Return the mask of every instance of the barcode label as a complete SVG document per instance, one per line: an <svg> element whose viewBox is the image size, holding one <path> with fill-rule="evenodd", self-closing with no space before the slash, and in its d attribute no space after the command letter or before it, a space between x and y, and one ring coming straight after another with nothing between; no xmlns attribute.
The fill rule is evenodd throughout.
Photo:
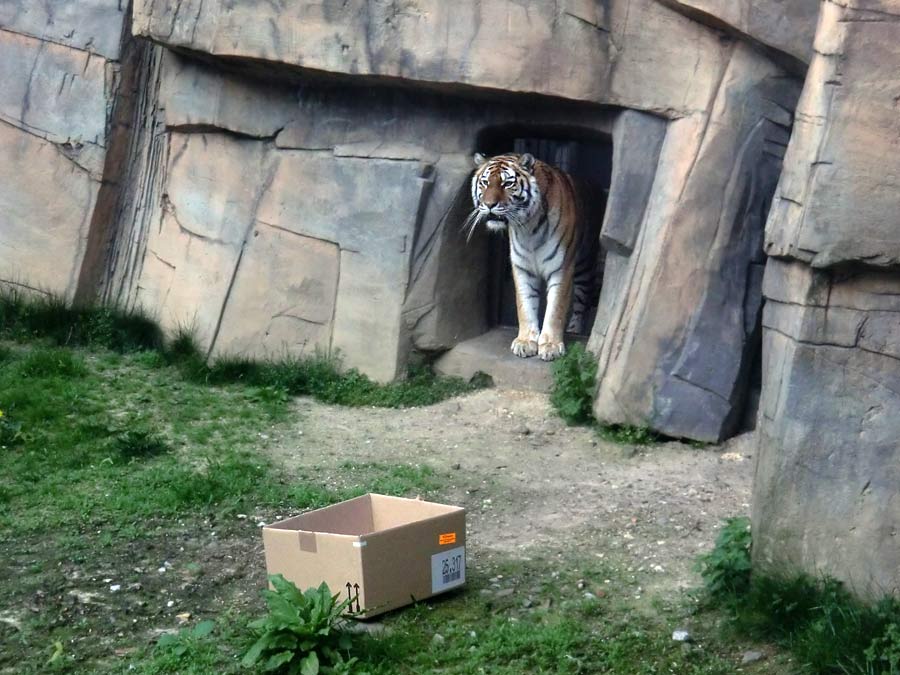
<svg viewBox="0 0 900 675"><path fill-rule="evenodd" d="M465 582L465 547L458 547L433 555L431 560L432 574L432 593L442 592L461 585Z"/></svg>

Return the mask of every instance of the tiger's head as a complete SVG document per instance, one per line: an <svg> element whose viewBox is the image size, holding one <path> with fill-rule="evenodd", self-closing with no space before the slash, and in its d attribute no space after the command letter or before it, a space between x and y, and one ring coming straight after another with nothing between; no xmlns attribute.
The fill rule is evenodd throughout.
<svg viewBox="0 0 900 675"><path fill-rule="evenodd" d="M466 223L469 238L479 223L484 222L491 231L502 231L511 226L524 226L536 213L540 204L540 195L536 178L533 172L536 159L530 154L507 154L488 158L477 152L473 158L477 167L472 179L471 190L474 209Z"/></svg>

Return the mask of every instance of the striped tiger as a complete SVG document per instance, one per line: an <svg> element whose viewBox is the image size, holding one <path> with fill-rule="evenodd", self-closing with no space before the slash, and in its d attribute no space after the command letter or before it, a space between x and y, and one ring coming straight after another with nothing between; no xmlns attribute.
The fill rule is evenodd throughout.
<svg viewBox="0 0 900 675"><path fill-rule="evenodd" d="M474 158L477 167L470 184L474 209L464 225L469 238L479 224L484 223L489 230L497 232L508 231L519 328L510 348L514 354L524 358L536 355L548 362L565 354L564 330L582 334L588 313L595 279L597 247L584 223L573 181L568 174L527 154L508 154L487 158L478 152ZM542 286L546 291L546 309L542 326L538 319Z"/></svg>

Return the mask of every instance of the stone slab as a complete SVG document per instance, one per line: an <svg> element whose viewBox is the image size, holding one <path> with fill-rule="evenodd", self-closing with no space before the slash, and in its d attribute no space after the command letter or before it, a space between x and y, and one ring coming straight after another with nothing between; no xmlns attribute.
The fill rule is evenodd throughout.
<svg viewBox="0 0 900 675"><path fill-rule="evenodd" d="M122 32L126 17L127 4L119 0L22 0L0 0L0 30L25 34L41 40L96 53L110 60L117 60L120 55Z"/></svg>
<svg viewBox="0 0 900 675"><path fill-rule="evenodd" d="M651 198L632 253L624 260L612 259L609 274L615 277L603 290L597 319L590 343L598 355L598 388L594 413L600 421L646 426L666 435L716 442L730 435L738 427L749 382L749 369L758 346L757 327L762 300L762 242L765 213L779 174L781 157L769 147L786 141L787 132L780 123L795 101L800 87L776 66L747 46L737 45L722 80L722 86L709 114L670 121L661 152Z"/></svg>
<svg viewBox="0 0 900 675"><path fill-rule="evenodd" d="M490 375L495 386L510 389L518 389L549 393L553 386L551 364L536 358L524 359L511 354L510 345L516 334L515 329L497 328L476 337L461 342L437 359L434 365L436 371L440 374L468 379L480 372Z"/></svg>
<svg viewBox="0 0 900 675"><path fill-rule="evenodd" d="M785 53L806 64L813 56L813 42L821 0L661 0L666 4L680 10L702 22L707 21L714 27L734 31L741 34L750 40Z"/></svg>
<svg viewBox="0 0 900 675"><path fill-rule="evenodd" d="M830 575L841 580L861 596L873 600L900 592L900 501L896 488L900 479L900 445L897 441L896 411L900 408L900 280L895 273L859 268L838 273L813 269L802 263L770 260L765 287L775 289L786 279L807 279L790 291L796 303L769 298L764 317L764 382L761 402L753 504L754 562L770 570ZM809 289L807 300L797 297L802 287ZM835 305L828 298L840 298Z"/></svg>
<svg viewBox="0 0 900 675"><path fill-rule="evenodd" d="M75 291L99 184L84 170L74 164L53 144L0 121L0 209L0 280L22 284L71 299Z"/></svg>
<svg viewBox="0 0 900 675"><path fill-rule="evenodd" d="M317 349L326 354L330 351L334 310L340 272L340 250L337 245L262 224L257 224L244 249L233 279L231 291L226 301L215 345L216 354L244 354L278 359L285 356L304 357L315 355Z"/></svg>
<svg viewBox="0 0 900 675"><path fill-rule="evenodd" d="M439 0L406 0L402 3L359 0L341 3L326 1L281 5L259 0L234 3L197 1L135 0L133 32L168 46L254 64L265 62L290 70L384 81L415 81L450 87L475 87L483 90L540 94L575 100L627 106L672 115L704 110L718 83L727 52L714 32L654 0L620 0L600 5L582 0L551 3L535 0L476 0L452 4Z"/></svg>
<svg viewBox="0 0 900 675"><path fill-rule="evenodd" d="M824 1L816 38L816 50L797 111L797 122L786 157L786 164L767 225L766 252L772 256L801 260L819 268L856 263L879 267L894 267L900 264L900 232L896 210L897 195L900 190L900 83L896 76L896 63L900 62L900 13L895 2L836 2Z"/></svg>

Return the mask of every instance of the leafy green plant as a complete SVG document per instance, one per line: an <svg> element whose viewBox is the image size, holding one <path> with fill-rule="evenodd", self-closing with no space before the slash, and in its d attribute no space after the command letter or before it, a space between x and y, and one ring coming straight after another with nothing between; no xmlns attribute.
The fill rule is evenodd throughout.
<svg viewBox="0 0 900 675"><path fill-rule="evenodd" d="M596 384L597 364L593 355L576 342L563 357L554 362L552 370L554 382L550 400L559 415L570 425L590 425L594 420L592 407Z"/></svg>
<svg viewBox="0 0 900 675"><path fill-rule="evenodd" d="M745 593L749 589L751 570L751 536L749 519L745 517L728 518L718 536L713 550L701 557L699 561L699 570L708 592L713 597Z"/></svg>
<svg viewBox="0 0 900 675"><path fill-rule="evenodd" d="M893 675L900 673L900 623L892 622L887 625L884 633L874 638L865 652L865 657L870 665L879 668L881 672Z"/></svg>
<svg viewBox="0 0 900 675"><path fill-rule="evenodd" d="M596 428L598 435L606 440L616 443L627 445L649 445L661 441L660 436L647 427L642 427L626 425L600 425L598 424Z"/></svg>
<svg viewBox="0 0 900 675"><path fill-rule="evenodd" d="M169 446L161 436L147 427L140 426L119 432L114 438L114 445L120 459L126 461L150 458L169 451Z"/></svg>
<svg viewBox="0 0 900 675"><path fill-rule="evenodd" d="M198 645L211 635L215 627L215 621L207 620L199 623L192 627L182 629L177 633L168 633L161 636L157 643L157 649L168 652L176 658L184 657L197 649Z"/></svg>
<svg viewBox="0 0 900 675"><path fill-rule="evenodd" d="M338 602L339 595L333 595L325 582L317 588L302 592L291 582L279 574L268 577L274 589L263 592L270 613L249 625L259 632L259 637L244 656L242 663L245 667L261 666L264 671L304 675L327 675L356 673L357 660L349 654L352 644L350 636L344 629L343 613L349 608L350 599Z"/></svg>

